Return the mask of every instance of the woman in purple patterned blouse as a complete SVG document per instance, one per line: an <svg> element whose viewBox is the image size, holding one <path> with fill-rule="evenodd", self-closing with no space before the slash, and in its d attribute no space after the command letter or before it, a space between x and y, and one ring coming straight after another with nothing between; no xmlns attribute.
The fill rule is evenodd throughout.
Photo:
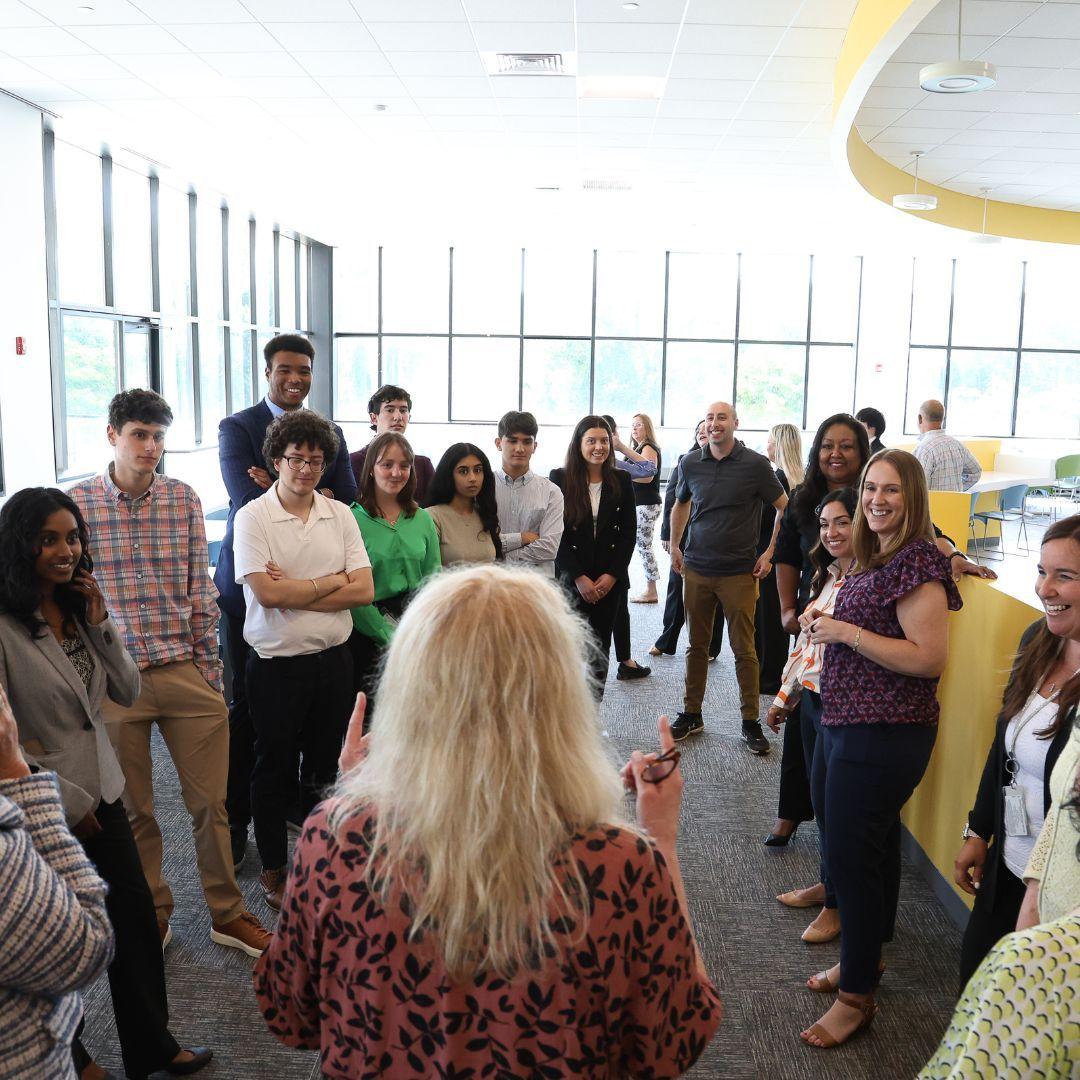
<svg viewBox="0 0 1080 1080"><path fill-rule="evenodd" d="M826 842L828 869L836 894L843 928L840 963L808 980L810 990L839 993L837 1002L801 1037L810 1045L825 1048L840 1044L871 1022L877 1009L872 995L881 974L881 946L893 937L900 882L900 811L920 781L930 759L940 714L935 690L947 658L947 612L962 606L947 560L935 545L925 474L913 454L887 449L872 457L863 472L853 532L853 548L858 570L839 592L832 617L821 615L810 625L813 642L826 645L821 681L823 754L818 755L811 780Z"/></svg>

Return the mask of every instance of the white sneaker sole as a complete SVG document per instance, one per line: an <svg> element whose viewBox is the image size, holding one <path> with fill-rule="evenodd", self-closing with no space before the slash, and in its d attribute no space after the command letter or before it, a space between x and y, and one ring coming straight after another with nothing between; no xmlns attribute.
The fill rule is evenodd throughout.
<svg viewBox="0 0 1080 1080"><path fill-rule="evenodd" d="M167 928L166 933L161 942L161 947L163 955L168 946L173 942L173 933L170 924Z"/></svg>
<svg viewBox="0 0 1080 1080"><path fill-rule="evenodd" d="M262 955L262 951L246 944L240 940L212 929L211 928L210 937L212 942L224 946L234 948L241 951L254 958L258 958Z"/></svg>

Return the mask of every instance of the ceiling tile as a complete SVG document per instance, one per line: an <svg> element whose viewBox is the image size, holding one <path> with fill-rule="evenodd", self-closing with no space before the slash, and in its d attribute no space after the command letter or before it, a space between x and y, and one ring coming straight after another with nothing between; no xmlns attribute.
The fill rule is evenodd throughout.
<svg viewBox="0 0 1080 1080"><path fill-rule="evenodd" d="M800 26L830 28L847 30L856 7L856 0L803 0L795 24Z"/></svg>
<svg viewBox="0 0 1080 1080"><path fill-rule="evenodd" d="M784 33L783 27L688 25L684 27L678 43L678 53L730 54L748 56L768 56L776 49Z"/></svg>
<svg viewBox="0 0 1080 1080"><path fill-rule="evenodd" d="M72 35L69 31L56 27L44 27L40 28L20 28L4 30L0 44L5 52L14 57L84 55L94 51L89 45Z"/></svg>
<svg viewBox="0 0 1080 1080"><path fill-rule="evenodd" d="M996 42L978 54L978 58L987 60L1002 67L1015 66L1042 68L1055 68L1080 61L1080 43L1073 39L1021 38L1010 36Z"/></svg>
<svg viewBox="0 0 1080 1080"><path fill-rule="evenodd" d="M267 112L279 118L309 118L313 117L342 118L344 114L340 106L334 101L328 98L318 99L298 99L282 98L278 99L268 99L261 103Z"/></svg>
<svg viewBox="0 0 1080 1080"><path fill-rule="evenodd" d="M216 77L214 72L204 60L190 53L178 53L174 54L150 54L124 56L123 67L130 72L156 85L156 80L164 78L184 80L194 86L206 79L212 79Z"/></svg>
<svg viewBox="0 0 1080 1080"><path fill-rule="evenodd" d="M509 130L555 133L575 133L579 127L576 117L549 117L509 116L504 119Z"/></svg>
<svg viewBox="0 0 1080 1080"><path fill-rule="evenodd" d="M394 52L385 54L398 77L415 76L429 76L433 77L454 76L485 76L485 70L479 54L475 52Z"/></svg>
<svg viewBox="0 0 1080 1080"><path fill-rule="evenodd" d="M981 130L1008 131L1022 131L1080 133L1080 118L1075 113L1068 115L1025 114L999 113L982 118L975 126Z"/></svg>
<svg viewBox="0 0 1080 1080"><path fill-rule="evenodd" d="M0 85L6 85L19 81L23 82L40 80L43 72L20 60L0 55Z"/></svg>
<svg viewBox="0 0 1080 1080"><path fill-rule="evenodd" d="M933 34L915 33L909 36L893 53L892 60L898 63L910 63L922 65L955 59L957 54L956 36L954 31L952 34ZM965 33L963 43L964 59L990 59L983 53L994 41L993 36L976 36Z"/></svg>
<svg viewBox="0 0 1080 1080"><path fill-rule="evenodd" d="M108 25L136 25L148 23L152 20L127 0L94 0L93 5L80 5L70 0L27 0L27 6L58 25L67 26Z"/></svg>
<svg viewBox="0 0 1080 1080"><path fill-rule="evenodd" d="M130 72L105 56L92 54L83 56L26 58L27 63L39 72L49 78L68 83L73 79L87 80L98 79L122 79L131 77Z"/></svg>
<svg viewBox="0 0 1080 1080"><path fill-rule="evenodd" d="M430 117L449 115L472 116L499 115L499 105L492 96L484 97L444 99L440 97L416 99L416 105L423 114Z"/></svg>
<svg viewBox="0 0 1080 1080"><path fill-rule="evenodd" d="M745 120L792 121L804 124L818 117L822 109L821 105L809 103L786 103L764 102L756 100L753 94L742 107L739 117Z"/></svg>
<svg viewBox="0 0 1080 1080"><path fill-rule="evenodd" d="M91 79L87 80L71 79L66 80L66 84L90 98L97 100L160 100L163 96L162 92L140 79L130 77L121 79Z"/></svg>
<svg viewBox="0 0 1080 1080"><path fill-rule="evenodd" d="M988 112L977 112L973 110L952 111L946 110L931 110L919 108L909 112L903 123L917 127L961 130L971 126L986 116L992 115Z"/></svg>
<svg viewBox="0 0 1080 1080"><path fill-rule="evenodd" d="M574 17L574 0L462 0L469 19L474 24L487 21L502 22L511 20L515 23L524 22L545 22L572 21Z"/></svg>
<svg viewBox="0 0 1080 1080"><path fill-rule="evenodd" d="M477 48L483 51L506 52L571 52L575 47L574 29L571 21L545 23L539 22L524 22L520 23L498 22L472 23L472 30Z"/></svg>
<svg viewBox="0 0 1080 1080"><path fill-rule="evenodd" d="M307 74L297 61L287 53L280 50L274 52L211 53L206 55L206 62L216 71L226 77L273 76L285 78L299 76Z"/></svg>
<svg viewBox="0 0 1080 1080"><path fill-rule="evenodd" d="M790 139L781 137L735 133L731 133L724 138L722 147L732 150L780 150L786 148L790 143Z"/></svg>
<svg viewBox="0 0 1080 1080"><path fill-rule="evenodd" d="M400 79L392 76L387 77L341 76L320 78L316 80L326 93L335 98L357 97L390 98L409 97L408 92Z"/></svg>
<svg viewBox="0 0 1080 1080"><path fill-rule="evenodd" d="M383 54L374 52L293 52L293 56L307 74L317 78L336 76L367 77L374 76L394 76L394 69Z"/></svg>
<svg viewBox="0 0 1080 1080"><path fill-rule="evenodd" d="M755 85L753 91L754 100L766 102L786 102L818 105L831 104L833 100L833 86L831 82L808 83L793 82L789 83L772 82L763 80Z"/></svg>
<svg viewBox="0 0 1080 1080"><path fill-rule="evenodd" d="M409 23L405 22L391 23L367 23L369 30L379 47L387 52L398 51L475 51L476 46L468 23Z"/></svg>
<svg viewBox="0 0 1080 1080"><path fill-rule="evenodd" d="M968 0L964 5L963 20L964 34L1000 36L1023 23L1022 32L1028 35L1035 33L1029 29L1031 16L1039 10L1041 4L1032 0ZM955 38L957 26L958 8L957 0L945 0L930 12L919 25L919 32L942 34L950 34Z"/></svg>
<svg viewBox="0 0 1080 1080"><path fill-rule="evenodd" d="M737 119L731 122L731 134L778 138L789 137L794 137L803 131L805 124L798 122L768 121L755 121Z"/></svg>
<svg viewBox="0 0 1080 1080"><path fill-rule="evenodd" d="M0 27L24 27L47 26L49 21L18 0L0 0Z"/></svg>
<svg viewBox="0 0 1080 1080"><path fill-rule="evenodd" d="M433 129L444 132L503 132L506 127L501 117L493 116L443 115L445 116L427 116L428 122Z"/></svg>
<svg viewBox="0 0 1080 1080"><path fill-rule="evenodd" d="M135 53L174 53L187 51L185 45L160 26L79 27L72 30L79 38L98 51L109 55L118 56Z"/></svg>
<svg viewBox="0 0 1080 1080"><path fill-rule="evenodd" d="M1041 96L1045 94L1065 94L1080 93L1080 69L1074 67L1061 69L1048 73L1030 91L1032 96Z"/></svg>
<svg viewBox="0 0 1080 1080"><path fill-rule="evenodd" d="M57 81L38 76L32 80L25 82L18 80L8 83L5 88L11 92L32 102L42 104L56 101L78 99L83 97L75 90Z"/></svg>
<svg viewBox="0 0 1080 1080"><path fill-rule="evenodd" d="M469 98L482 97L491 92L487 78L483 77L443 77L409 76L401 79L410 96L423 97Z"/></svg>
<svg viewBox="0 0 1080 1080"><path fill-rule="evenodd" d="M591 99L582 99L577 104L578 114L582 117L651 117L657 113L656 102L640 101L622 101ZM512 104L508 101L503 103L505 108Z"/></svg>
<svg viewBox="0 0 1080 1080"><path fill-rule="evenodd" d="M154 21L160 24L207 23L212 22L237 23L254 21L252 16L239 0L138 0L138 7Z"/></svg>
<svg viewBox="0 0 1080 1080"><path fill-rule="evenodd" d="M833 60L821 58L787 57L773 57L764 70L763 78L770 81L793 82L818 82L832 80L835 65Z"/></svg>
<svg viewBox="0 0 1080 1080"><path fill-rule="evenodd" d="M608 133L634 133L647 136L653 129L654 123L653 119L649 117L612 117L582 117L580 121L580 130L585 134Z"/></svg>
<svg viewBox="0 0 1080 1080"><path fill-rule="evenodd" d="M845 34L845 30L813 28L792 28L785 33L776 50L778 56L806 57L817 58L823 57L833 59L839 55Z"/></svg>
<svg viewBox="0 0 1080 1080"><path fill-rule="evenodd" d="M579 52L577 58L577 70L579 75L609 75L663 77L667 75L672 56L667 53L653 53Z"/></svg>
<svg viewBox="0 0 1080 1080"><path fill-rule="evenodd" d="M655 123L655 132L673 135L691 135L714 138L727 132L732 118L675 118L659 117Z"/></svg>
<svg viewBox="0 0 1080 1080"><path fill-rule="evenodd" d="M256 23L252 23L169 25L165 28L176 38L193 51L199 53L210 53L265 52L281 49L278 41L263 27Z"/></svg>
<svg viewBox="0 0 1080 1080"><path fill-rule="evenodd" d="M353 0L352 5L361 18L367 23L378 22L399 22L403 21L430 22L440 21L459 22L465 18L461 0L373 0Z"/></svg>
<svg viewBox="0 0 1080 1080"><path fill-rule="evenodd" d="M673 59L670 73L672 77L683 79L711 79L754 80L761 74L767 58L759 56L752 56L689 54L677 51Z"/></svg>
<svg viewBox="0 0 1080 1080"><path fill-rule="evenodd" d="M631 11L622 10L620 0L575 0L576 17L579 24L586 23L615 23L631 25L644 22L679 24L687 7L687 0L646 0L639 9ZM691 0L691 8L701 6L702 0ZM708 6L714 6L717 0L705 0Z"/></svg>
<svg viewBox="0 0 1080 1080"><path fill-rule="evenodd" d="M654 135L649 143L650 149L694 151L704 161L716 140L716 135L702 134L683 134L662 132Z"/></svg>
<svg viewBox="0 0 1080 1080"><path fill-rule="evenodd" d="M741 0L713 0L704 3L698 0L690 4L687 19L688 24L748 25L766 27L786 27L792 20L800 8L800 0L756 0L752 3L746 3Z"/></svg>
<svg viewBox="0 0 1080 1080"><path fill-rule="evenodd" d="M898 122L889 126L880 138L889 142L904 141L914 150L928 150L945 141L955 133L951 130L945 130L929 128L921 128Z"/></svg>
<svg viewBox="0 0 1080 1080"><path fill-rule="evenodd" d="M1020 29L1024 36L1048 38L1065 38L1080 39L1080 7L1073 3L1055 3L1051 4L1027 4L1023 6L1033 9L1026 19ZM965 8L965 20L968 15Z"/></svg>
<svg viewBox="0 0 1080 1080"><path fill-rule="evenodd" d="M493 76L490 81L490 89L497 98L511 97L536 98L568 98L576 101L576 80L569 77ZM462 92L454 96L475 96L474 94ZM423 91L416 91L422 96L431 96ZM462 80L473 82L480 82L480 80Z"/></svg>
<svg viewBox="0 0 1080 1080"><path fill-rule="evenodd" d="M420 115L420 111L411 99L402 97L384 98L369 96L336 98L336 103L347 115L363 121L372 116L378 117L412 115ZM375 105L383 105L387 108L382 111L376 109Z"/></svg>
<svg viewBox="0 0 1080 1080"><path fill-rule="evenodd" d="M572 98L502 98L493 100L503 116L572 116L579 115L578 103ZM654 109L644 113L636 113L631 115L653 115ZM645 102L646 106L656 104Z"/></svg>
<svg viewBox="0 0 1080 1080"><path fill-rule="evenodd" d="M718 119L731 119L737 114L741 106L741 101L682 101L666 99L662 102L658 112L659 116L672 119L700 117Z"/></svg>
<svg viewBox="0 0 1080 1080"><path fill-rule="evenodd" d="M650 53L670 51L674 48L678 29L676 25L655 23L604 23L578 22L577 49L588 52L643 52Z"/></svg>
<svg viewBox="0 0 1080 1080"><path fill-rule="evenodd" d="M316 81L305 77L282 79L271 77L247 77L226 80L233 95L257 98L301 98L308 97L317 98L325 96L325 92Z"/></svg>
<svg viewBox="0 0 1080 1080"><path fill-rule="evenodd" d="M302 4L294 0L246 0L246 5L256 19L262 22L297 22L301 23L347 21L355 17L356 13L348 0L303 0Z"/></svg>
<svg viewBox="0 0 1080 1080"><path fill-rule="evenodd" d="M282 46L290 51L322 51L331 52L354 51L377 51L379 47L366 28L358 21L333 23L321 23L306 25L295 23L272 23L267 25L267 29Z"/></svg>
<svg viewBox="0 0 1080 1080"><path fill-rule="evenodd" d="M745 98L753 84L751 81L740 79L699 79L669 78L665 88L665 100L740 101Z"/></svg>

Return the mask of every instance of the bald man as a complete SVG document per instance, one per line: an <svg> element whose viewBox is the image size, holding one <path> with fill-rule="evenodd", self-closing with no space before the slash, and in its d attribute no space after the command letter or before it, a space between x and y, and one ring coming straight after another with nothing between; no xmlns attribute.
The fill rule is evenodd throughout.
<svg viewBox="0 0 1080 1080"><path fill-rule="evenodd" d="M670 548L673 568L684 577L684 603L689 629L690 647L687 653L684 708L670 728L677 741L704 730L701 708L708 675L708 652L718 603L727 619L730 644L735 657L743 737L754 754L768 754L769 746L760 726L759 675L754 619L759 581L772 572L772 556L787 497L767 458L749 449L734 436L739 424L733 404L715 401L705 412L707 446L683 456L670 522ZM769 546L758 557L757 552L762 505L769 504L778 510ZM682 551L679 546L688 523L692 526Z"/></svg>
<svg viewBox="0 0 1080 1080"><path fill-rule="evenodd" d="M982 468L970 451L958 440L942 430L945 413L944 404L934 399L929 399L920 405L918 417L919 439L914 449L914 455L921 463L926 474L929 489L960 492L967 490L981 478Z"/></svg>

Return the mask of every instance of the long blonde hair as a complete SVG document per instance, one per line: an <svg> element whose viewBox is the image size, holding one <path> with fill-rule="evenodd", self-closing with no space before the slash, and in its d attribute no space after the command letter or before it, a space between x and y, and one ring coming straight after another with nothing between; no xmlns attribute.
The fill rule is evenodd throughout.
<svg viewBox="0 0 1080 1080"><path fill-rule="evenodd" d="M563 858L573 835L599 824L626 824L621 782L599 736L596 705L585 676L589 632L555 584L531 570L477 565L440 574L424 587L402 618L388 651L366 761L339 781L329 820L338 836L358 814L373 814L372 854L363 875L385 903L407 902L414 936L434 940L452 978L459 981L486 970L511 978L555 946L551 923L569 913L583 934L588 920L580 917L588 896L576 860Z"/></svg>
<svg viewBox="0 0 1080 1080"><path fill-rule="evenodd" d="M634 414L633 419L640 419L642 423L644 438L635 444L639 447L647 442L657 446L657 444L654 425L650 416L644 413Z"/></svg>
<svg viewBox="0 0 1080 1080"><path fill-rule="evenodd" d="M774 441L777 465L782 469L791 489L801 484L804 478L804 463L800 430L794 425L787 422L771 427L769 434Z"/></svg>
<svg viewBox="0 0 1080 1080"><path fill-rule="evenodd" d="M865 570L883 566L898 552L918 537L934 542L935 536L929 509L929 496L925 472L919 461L910 453L896 449L885 449L873 455L863 469L858 486L858 504L853 522L852 545L855 559L860 569ZM882 462L890 464L899 475L904 507L904 514L899 528L885 547L881 547L877 536L869 527L862 505L865 481L869 470L874 464Z"/></svg>

